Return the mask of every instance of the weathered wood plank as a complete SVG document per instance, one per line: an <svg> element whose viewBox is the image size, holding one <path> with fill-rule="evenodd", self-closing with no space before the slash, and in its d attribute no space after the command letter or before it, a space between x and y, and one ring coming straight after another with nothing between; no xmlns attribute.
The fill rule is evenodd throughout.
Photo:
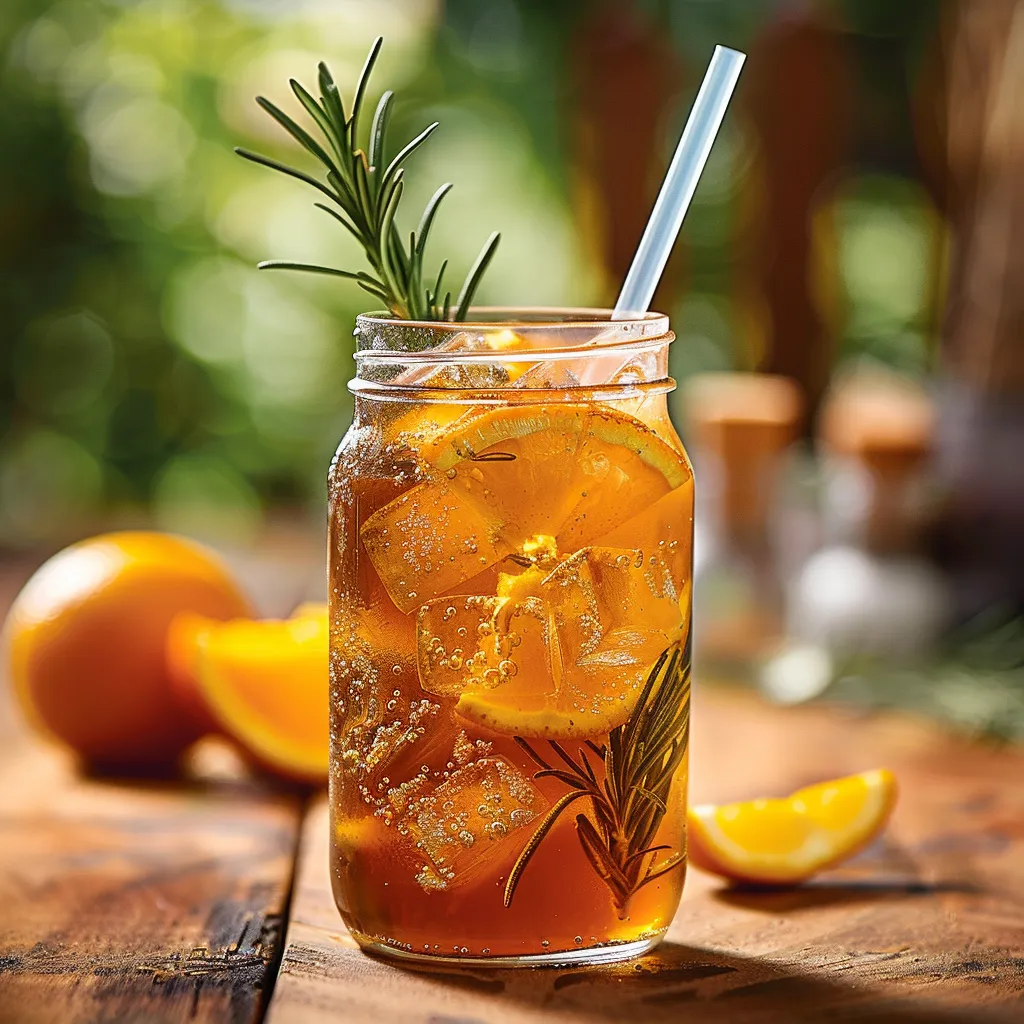
<svg viewBox="0 0 1024 1024"><path fill-rule="evenodd" d="M326 861L327 823L322 801L307 817L283 960L268 1017L270 1024L320 1024L343 1019L349 1024L382 1020L486 1022L490 1024L596 1020L787 1022L838 1018L926 1022L1022 1019L1024 991L1024 752L998 751L959 741L924 723L897 717L861 718L819 708L769 709L747 695L707 690L696 699L692 789L696 799L716 801L782 792L822 778L886 764L897 772L903 792L889 835L851 864L795 891L730 891L708 876L692 871L681 910L662 948L634 964L586 970L420 972L375 961L356 950L332 904Z"/></svg>
<svg viewBox="0 0 1024 1024"><path fill-rule="evenodd" d="M21 739L19 756L6 759L0 774L0 1019L7 1022L182 1021L243 1022L260 1020L280 949L281 922L290 886L300 814L299 798L262 792L244 783L136 784L76 778L69 762L34 741Z"/></svg>

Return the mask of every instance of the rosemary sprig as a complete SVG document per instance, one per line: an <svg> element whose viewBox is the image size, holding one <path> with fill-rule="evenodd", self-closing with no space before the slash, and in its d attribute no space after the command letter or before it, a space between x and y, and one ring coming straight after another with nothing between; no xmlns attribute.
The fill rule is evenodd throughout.
<svg viewBox="0 0 1024 1024"><path fill-rule="evenodd" d="M299 270L348 278L386 305L397 318L464 321L483 275L499 243L500 234L492 233L469 271L453 305L451 291L444 289L445 260L430 285L424 281L423 262L426 241L441 203L453 185L443 184L427 204L417 229L409 233L408 249L394 220L404 191L404 161L429 138L439 124L434 122L402 147L386 165L387 131L395 95L389 90L382 95L369 127L367 152L358 147L360 119L367 84L384 40L378 36L370 50L356 88L350 115L346 117L343 101L326 63L319 63L319 100L292 78L289 86L318 129L322 142L264 96L256 102L326 169L326 183L266 156L236 147L236 152L244 158L297 179L317 189L335 205L314 204L350 232L364 248L372 273L349 271L311 264L274 260L261 262L258 268Z"/></svg>
<svg viewBox="0 0 1024 1024"><path fill-rule="evenodd" d="M561 816L577 800L589 798L594 820L583 813L575 815L577 835L588 860L608 887L619 914L624 915L631 897L642 887L680 866L686 858L681 853L657 864L657 854L669 847L652 844L667 810L669 794L676 770L685 756L688 744L691 649L689 637L683 647L676 643L663 652L648 677L628 721L610 732L608 744L600 746L587 739L574 757L556 740L547 741L553 756L547 761L525 738L515 737L516 742L539 768L534 778L554 777L570 788L550 809L519 856L507 880L503 903L509 907L524 871L543 839ZM603 761L603 779L599 780L588 758L588 750Z"/></svg>

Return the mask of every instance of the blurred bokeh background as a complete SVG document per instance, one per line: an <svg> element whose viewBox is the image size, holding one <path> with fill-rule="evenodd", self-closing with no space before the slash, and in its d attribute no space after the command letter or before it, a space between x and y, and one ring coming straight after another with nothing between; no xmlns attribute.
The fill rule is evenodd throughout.
<svg viewBox="0 0 1024 1024"><path fill-rule="evenodd" d="M930 556L953 574L956 622L999 608L998 622L1011 621L1021 605L1024 487L1021 450L1024 380L1024 4L1010 0L271 0L4 0L0 12L0 552L28 558L101 528L146 522L240 548L259 543L271 526L313 538L306 550L316 560L328 460L349 419L353 319L367 297L343 281L257 273L253 264L267 256L351 265L354 242L313 209L308 189L235 157L237 143L302 165L304 157L253 101L261 93L292 111L289 76L312 85L320 58L350 87L374 36L386 37L371 94L387 86L398 92L393 137L407 137L435 118L442 128L410 162L408 216L446 179L456 182L431 244L464 272L490 229L502 230L503 241L478 302L611 306L715 42L749 52L739 94L715 147L655 304L673 319L673 373L680 381L712 370L766 371L795 379L807 407L797 432L812 439L831 382L880 368L922 388L937 408L935 438L924 445L942 510L926 537ZM685 388L672 399L685 419Z"/></svg>
<svg viewBox="0 0 1024 1024"><path fill-rule="evenodd" d="M921 95L940 29L939 3L790 4L735 1L645 3L437 0L6 0L1 15L4 105L0 114L3 332L0 473L0 543L30 546L130 509L150 511L161 525L210 533L253 531L267 507L321 503L326 463L347 421L352 321L368 297L343 282L256 274L254 262L267 256L356 263L346 235L313 208L309 190L237 159L231 146L242 143L303 164L284 134L253 102L262 93L291 110L290 75L312 84L321 57L350 90L373 36L386 36L374 86L397 91L396 139L437 118L443 127L410 167L410 211L445 179L457 184L437 228L435 250L467 266L489 229L504 232L481 302L611 305L714 41L750 50L743 102L717 144L660 300L683 342L675 347L677 377L705 368L807 368L816 388L833 362L868 356L919 374L934 364L946 237L940 201L927 185L923 149L934 146L940 99Z"/></svg>

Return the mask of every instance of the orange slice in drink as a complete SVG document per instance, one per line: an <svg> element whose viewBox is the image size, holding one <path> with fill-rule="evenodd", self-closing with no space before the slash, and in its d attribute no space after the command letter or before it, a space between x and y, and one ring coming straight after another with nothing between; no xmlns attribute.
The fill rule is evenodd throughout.
<svg viewBox="0 0 1024 1024"><path fill-rule="evenodd" d="M692 477L686 458L641 421L605 406L560 404L551 406L505 406L460 419L419 450L431 469L429 478L373 514L363 525L360 534L370 559L394 603L405 613L449 591L509 555L522 554L525 545L537 536L553 537L558 552L571 552L603 536L687 483Z"/></svg>
<svg viewBox="0 0 1024 1024"><path fill-rule="evenodd" d="M644 552L646 560L645 572L655 594L671 590L682 596L684 583L690 579L692 570L693 506L693 481L691 476L684 483L599 538L595 543L607 548L638 548Z"/></svg>
<svg viewBox="0 0 1024 1024"><path fill-rule="evenodd" d="M545 645L553 654L553 671L538 657L516 669L517 686L504 685L497 672L492 687L479 686L472 677L462 676L456 685L462 687L455 713L473 724L501 734L538 738L572 738L604 734L627 721L648 674L662 652L682 635L684 620L678 594L660 570L654 574L642 551L588 546L569 556L540 578L533 566L515 579L501 578L501 589L519 594L531 592L524 602L546 609L552 623ZM488 637L500 647L509 647L500 617L487 626ZM500 601L504 599L459 599Z"/></svg>
<svg viewBox="0 0 1024 1024"><path fill-rule="evenodd" d="M708 805L693 807L689 814L688 857L695 866L733 880L764 884L792 884L847 858L870 842L883 829L894 805L898 789L892 772L881 768L804 788L783 799L764 799L718 806Z"/></svg>

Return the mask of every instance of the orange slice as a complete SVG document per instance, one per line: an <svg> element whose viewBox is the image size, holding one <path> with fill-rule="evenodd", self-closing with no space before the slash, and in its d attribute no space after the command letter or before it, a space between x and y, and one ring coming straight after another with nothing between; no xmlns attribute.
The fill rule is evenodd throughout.
<svg viewBox="0 0 1024 1024"><path fill-rule="evenodd" d="M693 480L691 476L683 483L594 542L604 547L640 549L645 553L646 572L655 593L671 590L682 596L685 582L692 576L692 549L694 502Z"/></svg>
<svg viewBox="0 0 1024 1024"><path fill-rule="evenodd" d="M707 805L692 807L689 817L688 857L695 866L730 879L763 884L788 884L801 881L859 851L881 831L889 817L897 795L896 781L890 770L878 769L806 787L783 799L763 799L719 806Z"/></svg>
<svg viewBox="0 0 1024 1024"><path fill-rule="evenodd" d="M174 618L168 628L166 643L166 658L169 674L178 699L188 710L194 719L200 723L206 732L221 731L219 724L212 715L202 694L198 676L199 652L202 640L209 631L223 626L224 620L215 619L189 612L183 612ZM297 606L290 616L291 620L314 620L323 623L325 629L328 621L328 606L321 602L304 602Z"/></svg>
<svg viewBox="0 0 1024 1024"><path fill-rule="evenodd" d="M468 722L496 734L543 739L566 739L592 737L606 733L620 723L619 717L600 712L590 712L546 704L541 707L529 707L522 701L512 704L498 700L484 692L467 691L460 697L456 707L457 715ZM628 718L628 713L622 719Z"/></svg>
<svg viewBox="0 0 1024 1024"><path fill-rule="evenodd" d="M419 451L432 470L429 478L373 514L362 526L361 536L370 559L396 606L405 613L449 591L510 554L522 554L525 544L538 536L553 537L558 551L573 551L606 534L686 483L692 477L685 457L639 420L614 410L592 405L561 404L556 406L504 406L458 420Z"/></svg>
<svg viewBox="0 0 1024 1024"><path fill-rule="evenodd" d="M328 632L326 616L308 615L286 621L236 620L209 628L198 635L195 670L201 696L221 728L258 762L283 775L301 780L320 782L326 780L328 765Z"/></svg>
<svg viewBox="0 0 1024 1024"><path fill-rule="evenodd" d="M455 421L467 415L467 406L454 402L425 402L413 403L411 408L401 410L389 424L385 420L384 433L397 445L408 448L410 452L419 451L423 444L436 438Z"/></svg>
<svg viewBox="0 0 1024 1024"><path fill-rule="evenodd" d="M436 600L421 611L420 649L424 646L423 614L438 605L440 613L432 618L427 654L459 645L459 653L472 652L473 667L480 658L478 634L502 653L490 660L516 677L510 681L490 667L490 685L484 685L470 672L452 673L447 692L459 694L456 715L498 734L551 738L587 737L603 734L627 721L651 668L661 653L682 635L685 615L674 587L652 579L649 564L640 550L586 546L562 561L546 575L533 565L516 578L502 574L499 589L520 598L457 598ZM496 609L531 608L535 620L547 628L534 630L540 645L537 653L528 643L529 631ZM460 602L494 605L493 617L458 627ZM420 679L425 689L432 689L433 674L428 679L421 656Z"/></svg>

